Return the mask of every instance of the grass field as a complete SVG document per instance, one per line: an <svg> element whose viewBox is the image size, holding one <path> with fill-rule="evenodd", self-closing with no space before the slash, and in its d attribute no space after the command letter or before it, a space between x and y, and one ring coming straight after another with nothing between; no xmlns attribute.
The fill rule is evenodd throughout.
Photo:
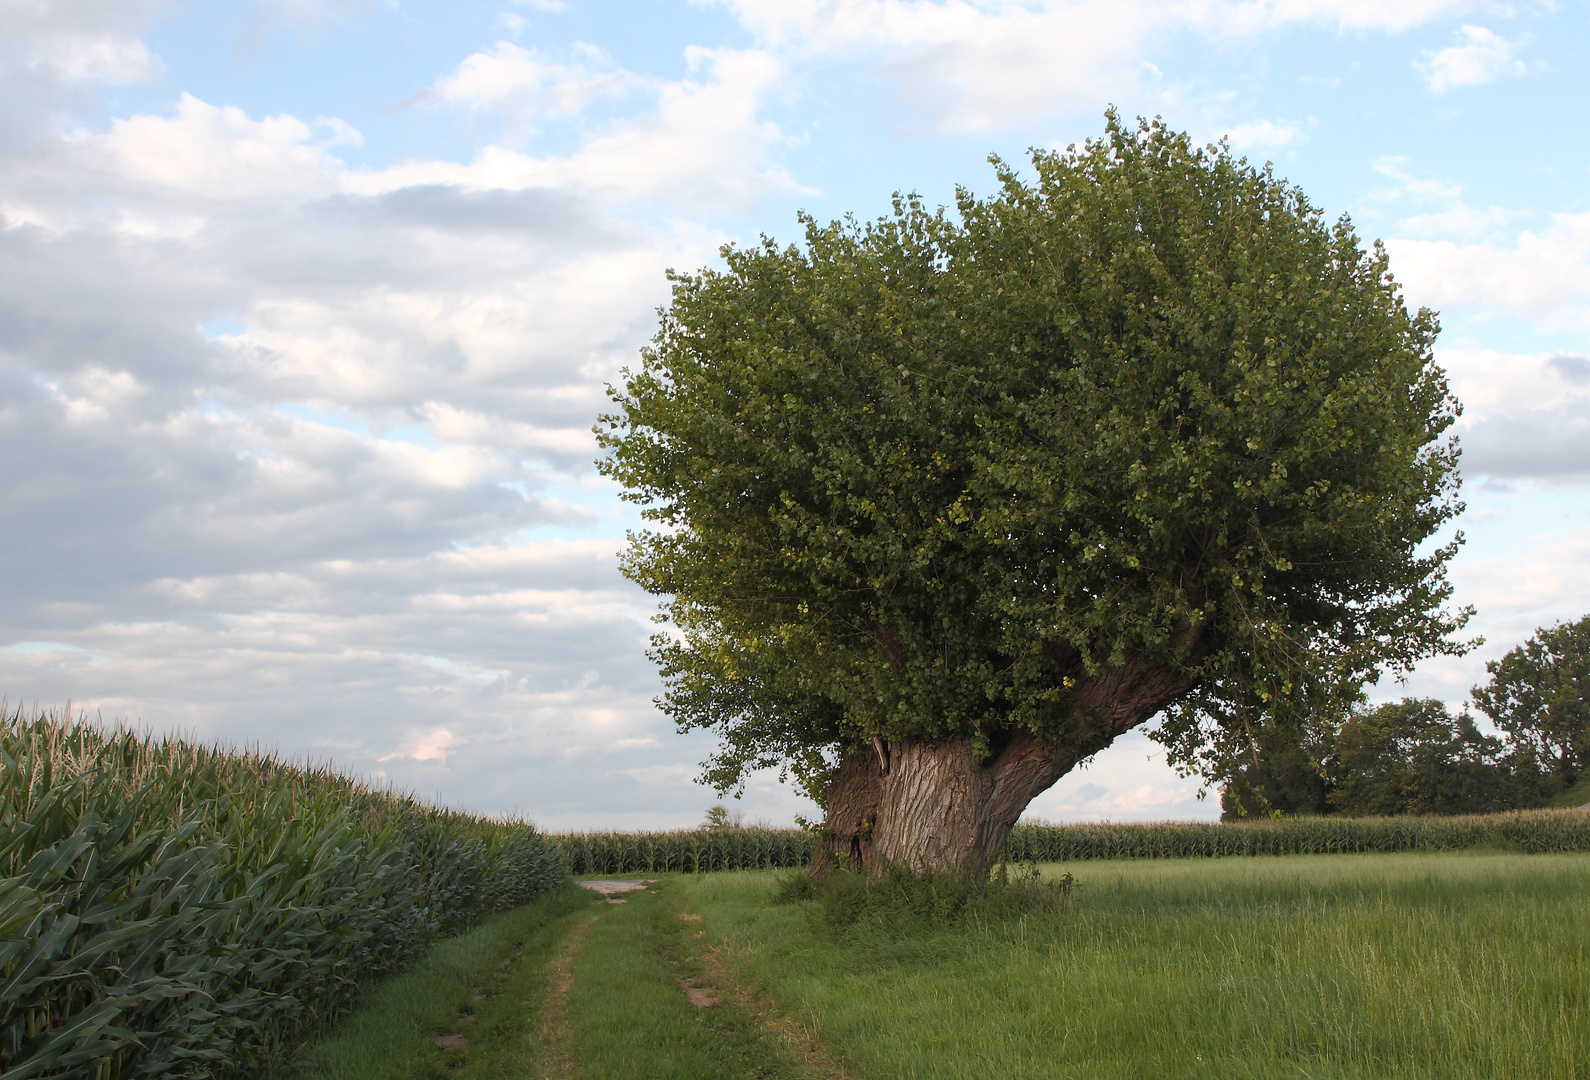
<svg viewBox="0 0 1590 1080"><path fill-rule="evenodd" d="M306 1077L620 1077L1085 1078L1578 1078L1590 1070L1590 855L1476 852L1070 863L1077 884L1072 904L1057 913L949 925L903 917L833 928L808 905L774 902L779 871L673 876L620 905L565 894L511 913L437 950L475 957L472 975L455 963L446 979L417 972L391 983L329 1041L306 1049L295 1072ZM394 1029L414 1033L409 1051L385 1052ZM431 1012L420 1018L408 1004L422 998ZM374 1063L350 1072L333 1060Z"/></svg>

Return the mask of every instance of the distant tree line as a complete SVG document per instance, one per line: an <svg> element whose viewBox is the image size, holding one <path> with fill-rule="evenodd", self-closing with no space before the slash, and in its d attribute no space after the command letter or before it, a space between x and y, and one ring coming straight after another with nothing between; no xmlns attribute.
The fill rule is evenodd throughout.
<svg viewBox="0 0 1590 1080"><path fill-rule="evenodd" d="M1285 815L1368 815L1481 813L1548 806L1569 798L1590 803L1590 794L1578 788L1590 757L1590 617L1540 630L1526 642L1487 666L1490 682L1471 689L1472 706L1490 720L1500 735L1481 733L1466 706L1454 716L1441 700L1411 698L1370 707L1360 704L1341 717L1314 717L1303 727L1268 732L1255 739L1244 760L1233 763L1221 796L1224 820Z"/></svg>

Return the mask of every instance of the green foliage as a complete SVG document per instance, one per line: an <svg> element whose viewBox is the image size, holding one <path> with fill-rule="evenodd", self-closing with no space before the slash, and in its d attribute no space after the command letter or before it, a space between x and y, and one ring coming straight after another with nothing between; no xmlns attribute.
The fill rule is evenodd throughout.
<svg viewBox="0 0 1590 1080"><path fill-rule="evenodd" d="M1265 817L1325 815L1334 812L1329 799L1332 787L1327 768L1336 736L1336 726L1315 716L1310 723L1264 728L1225 778L1221 792L1222 820L1233 821Z"/></svg>
<svg viewBox="0 0 1590 1080"><path fill-rule="evenodd" d="M1554 807L1575 808L1590 806L1590 773L1581 774L1578 781L1573 787L1563 789L1550 797L1549 805Z"/></svg>
<svg viewBox="0 0 1590 1080"><path fill-rule="evenodd" d="M1390 816L1408 814L1476 814L1543 805L1533 759L1510 750L1500 739L1480 733L1466 712L1452 717L1444 703L1431 699L1405 699L1351 712L1339 725L1316 720L1301 739L1288 739L1280 732L1230 775L1222 793L1223 817L1230 821L1255 816L1341 813L1358 816Z"/></svg>
<svg viewBox="0 0 1590 1080"><path fill-rule="evenodd" d="M720 830L742 827L741 816L721 804L710 807L701 826L702 830Z"/></svg>
<svg viewBox="0 0 1590 1080"><path fill-rule="evenodd" d="M562 886L567 875L555 852L530 826L494 823L430 807L322 769L76 722L61 714L29 715L19 708L0 717L0 1055L7 1077L204 1077L251 1073L278 1058L284 1041L345 1011L367 981L406 962L423 943Z"/></svg>
<svg viewBox="0 0 1590 1080"><path fill-rule="evenodd" d="M696 873L727 870L772 869L809 865L816 838L806 831L790 829L735 828L643 833L594 832L547 835L546 840L558 850L571 873L578 875L606 875L671 872Z"/></svg>
<svg viewBox="0 0 1590 1080"><path fill-rule="evenodd" d="M604 472L624 485L653 528L633 535L623 571L664 601L677 634L657 636L654 651L669 685L664 705L682 728L713 728L721 741L705 777L728 791L751 769L779 764L811 786L827 774L834 749L872 738L997 740L1020 729L1080 755L1109 741L1077 687L1127 664L1186 692L1160 733L1183 764L1224 765L1272 718L1277 722L1433 652L1459 651L1445 570L1458 542L1422 547L1457 511L1456 446L1442 440L1459 409L1431 355L1435 316L1407 313L1382 249L1365 250L1345 219L1331 226L1297 189L1219 148L1201 149L1156 122L1128 131L1111 114L1104 138L1063 152L1034 151L1031 183L997 160L998 193L983 200L961 191L953 217L898 198L893 216L870 224L806 222L805 247L724 248L725 270L678 276L658 334L599 426Z"/></svg>
<svg viewBox="0 0 1590 1080"><path fill-rule="evenodd" d="M1519 791L1500 739L1480 734L1466 712L1453 718L1440 701L1406 699L1353 715L1335 738L1330 803L1339 812L1361 816L1376 815L1482 813L1516 808Z"/></svg>
<svg viewBox="0 0 1590 1080"><path fill-rule="evenodd" d="M1471 692L1477 707L1526 751L1540 772L1552 779L1547 793L1572 786L1590 763L1590 614L1575 622L1541 629L1525 643L1509 652L1500 660L1486 663L1491 682Z"/></svg>

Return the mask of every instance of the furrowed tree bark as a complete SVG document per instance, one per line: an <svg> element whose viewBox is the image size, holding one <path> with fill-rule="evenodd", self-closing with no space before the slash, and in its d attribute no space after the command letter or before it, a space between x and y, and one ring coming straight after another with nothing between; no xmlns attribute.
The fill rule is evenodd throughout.
<svg viewBox="0 0 1590 1080"><path fill-rule="evenodd" d="M1013 826L1032 799L1072 769L1076 759L1067 753L1040 746L1030 734L1020 733L989 761L980 760L969 741L923 742L909 741L890 744L890 771L882 787L873 840L876 865L895 864L919 873L980 872L992 865Z"/></svg>
<svg viewBox="0 0 1590 1080"><path fill-rule="evenodd" d="M872 842L883 777L880 758L870 745L863 751L847 753L827 785L825 792L825 824L812 860L811 876L821 877L837 866L856 870L877 865Z"/></svg>
<svg viewBox="0 0 1590 1080"><path fill-rule="evenodd" d="M874 742L848 750L827 786L827 823L812 865L812 876L821 876L837 865L877 873L890 864L919 873L985 873L996 859L1009 833L1031 801L1087 757L1108 746L1119 735L1140 724L1191 687L1187 679L1170 671L1148 670L1130 661L1082 680L1069 697L1075 722L1062 745L1046 745L1027 732L1012 733L997 750L985 757L978 754L970 740Z"/></svg>

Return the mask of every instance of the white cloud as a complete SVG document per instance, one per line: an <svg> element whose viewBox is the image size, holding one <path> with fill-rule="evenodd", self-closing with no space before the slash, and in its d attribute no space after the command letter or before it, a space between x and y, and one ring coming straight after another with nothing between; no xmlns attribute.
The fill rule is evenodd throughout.
<svg viewBox="0 0 1590 1080"><path fill-rule="evenodd" d="M566 183L666 198L683 206L719 205L747 211L769 193L803 191L784 167L775 163L769 152L785 138L777 125L760 118L760 107L783 73L779 60L766 51L691 47L686 53L693 76L661 87L656 111L614 125L610 131L588 142L577 156L559 164Z"/></svg>
<svg viewBox="0 0 1590 1080"><path fill-rule="evenodd" d="M1408 169L1408 159L1400 156L1379 158L1372 163L1375 171L1395 181L1395 186L1388 188L1380 188L1371 193L1371 198L1380 201L1407 199L1422 201L1433 201L1450 204L1461 201L1463 190L1461 186L1435 178L1418 176Z"/></svg>
<svg viewBox="0 0 1590 1080"><path fill-rule="evenodd" d="M303 197L333 190L331 175L340 165L315 139L309 124L287 114L253 120L236 107L216 107L184 92L171 117L144 115L114 120L108 133L98 134L80 130L69 137L103 167L121 178L170 193L226 200L243 200L282 195ZM358 137L351 127L339 122L331 128L332 141L350 141Z"/></svg>
<svg viewBox="0 0 1590 1080"><path fill-rule="evenodd" d="M0 690L217 737L266 738L463 804L534 811L544 823L632 825L693 824L710 798L689 783L706 741L676 738L651 703L658 681L644 654L652 603L616 574L623 512L593 479L591 423L606 404L602 386L652 333L668 265L703 265L725 238L700 219L795 187L774 157L784 135L759 114L782 69L765 50L693 50L683 79L648 80L628 111L556 157L487 146L472 162L418 161L381 171L350 171L333 151L361 137L344 121L252 114L183 94L171 109L62 133L41 113L24 140L0 141L0 280L0 459L0 496L14 512L0 522L0 550L27 572L5 575L0 616ZM538 83L545 109L576 109L602 87L561 85L606 62L588 53ZM686 212L678 225L637 226L618 215L644 199ZM659 760L686 778L660 794L624 772ZM453 88L493 109L489 80ZM592 760L592 772L570 773L570 755Z"/></svg>
<svg viewBox="0 0 1590 1080"><path fill-rule="evenodd" d="M46 46L34 52L29 61L31 66L47 69L65 81L96 81L111 84L125 84L143 81L156 73L160 66L142 41L136 38L110 37L57 37L49 40Z"/></svg>
<svg viewBox="0 0 1590 1080"><path fill-rule="evenodd" d="M72 3L55 0L17 0L0 4L0 73L13 63L45 82L96 82L120 85L145 80L160 71L160 61L150 54L140 35L166 5L164 0L78 0Z"/></svg>
<svg viewBox="0 0 1590 1080"><path fill-rule="evenodd" d="M584 110L595 98L624 96L649 82L617 66L603 49L578 42L571 50L571 62L555 61L539 50L523 48L508 41L498 41L491 51L471 54L457 68L433 86L430 94L440 102L478 110L510 108L539 116L566 117Z"/></svg>
<svg viewBox="0 0 1590 1080"><path fill-rule="evenodd" d="M1301 22L1323 23L1345 29L1403 31L1435 19L1474 6L1467 0L1275 0L1233 0L1229 2L1198 2L1194 1L1186 6L1204 24L1224 25L1248 31Z"/></svg>
<svg viewBox="0 0 1590 1080"><path fill-rule="evenodd" d="M463 443L487 443L491 445L543 450L562 456L594 460L598 453L594 435L589 425L570 427L554 427L516 422L482 412L462 409L441 402L427 402L417 410L424 418L428 430L439 439ZM593 416L604 402L594 386L577 400L568 392L558 395L581 416Z"/></svg>
<svg viewBox="0 0 1590 1080"><path fill-rule="evenodd" d="M399 758L406 758L417 762L436 761L445 761L449 751L458 741L450 730L441 729L430 734L411 741L398 750L376 758L378 762L384 763Z"/></svg>
<svg viewBox="0 0 1590 1080"><path fill-rule="evenodd" d="M1438 349L1437 360L1448 373L1451 388L1465 408L1456 428L1464 447L1462 470L1466 476L1544 479L1590 474L1590 358L1567 354L1517 354L1484 349Z"/></svg>
<svg viewBox="0 0 1590 1080"><path fill-rule="evenodd" d="M782 75L781 61L766 50L687 48L688 75L677 81L651 81L654 108L616 121L589 138L573 153L555 157L538 157L493 145L484 148L471 164L431 161L405 163L375 172L343 175L344 190L371 195L421 184L449 184L472 189L554 187L619 199L653 199L689 208L695 214L714 209L746 211L771 194L803 190L771 153L785 140L780 127L759 117L761 106Z"/></svg>
<svg viewBox="0 0 1590 1080"><path fill-rule="evenodd" d="M1127 0L1065 4L979 4L956 0L732 0L734 12L772 50L812 59L857 59L874 64L882 75L902 85L902 99L911 110L930 114L938 125L948 130L977 130L1008 125L1042 114L1085 106L1089 111L1135 84L1133 66L1145 41L1168 21L1153 5Z"/></svg>
<svg viewBox="0 0 1590 1080"><path fill-rule="evenodd" d="M1138 91L1138 73L1153 45L1174 32L1189 30L1214 37L1252 35L1291 24L1318 23L1362 30L1401 31L1467 6L1462 0L1407 0L1396 4L1371 0L1180 0L1168 3L1131 0L723 0L741 22L771 51L811 62L855 61L899 85L901 105L947 131L973 131L1015 126L1049 114L1098 110L1104 102L1132 97ZM1282 128L1263 133L1275 138Z"/></svg>
<svg viewBox="0 0 1590 1080"><path fill-rule="evenodd" d="M1480 491L1469 494L1471 504L1478 502L1490 511L1477 514L1472 508L1461 523L1469 539L1452 566L1452 579L1460 597L1476 606L1477 615L1465 632L1485 638L1483 644L1464 657L1437 657L1420 664L1406 684L1384 681L1371 695L1376 701L1416 695L1440 698L1456 708L1469 704L1469 688L1489 681L1485 663L1499 658L1540 628L1581 617L1590 610L1590 530L1575 527L1541 528L1542 518L1560 522L1572 512L1582 522L1585 506L1583 500L1566 500L1559 493L1545 502L1540 493ZM1549 516L1539 512L1549 506Z"/></svg>
<svg viewBox="0 0 1590 1080"><path fill-rule="evenodd" d="M1498 628L1488 636L1486 652L1498 656L1521 642L1536 628L1564 618L1577 618L1590 609L1590 530L1572 530L1553 534L1538 534L1527 538L1511 553L1465 560L1454 568L1454 580L1486 615L1486 622Z"/></svg>
<svg viewBox="0 0 1590 1080"><path fill-rule="evenodd" d="M75 624L45 642L11 633L15 610L1 621L0 686L51 702L71 697L80 707L195 731L207 738L271 738L360 772L384 764L387 776L428 796L443 788L451 801L490 809L535 808L542 822L557 821L551 809L566 805L564 824L581 824L578 807L592 807L592 772L658 763L658 743L686 780L660 799L615 787L594 800L605 810L622 811L631 825L673 824L671 811L698 817L706 796L687 783L703 743L672 737L670 724L650 704L656 679L643 655L650 602L613 570L614 539L491 545L394 558L358 556L296 563L289 569L160 578L93 589L72 611L59 593L41 617ZM564 765L572 758L589 759L593 767L574 775Z"/></svg>
<svg viewBox="0 0 1590 1080"><path fill-rule="evenodd" d="M1459 32L1464 44L1450 46L1433 53L1427 53L1417 66L1425 73L1429 89L1438 94L1460 87L1484 84L1504 75L1522 75L1527 67L1515 57L1523 43L1509 41L1485 27L1464 24Z"/></svg>
<svg viewBox="0 0 1590 1080"><path fill-rule="evenodd" d="M1369 191L1368 198L1372 205L1398 206L1409 202L1428 209L1399 218L1395 226L1396 234L1405 237L1452 237L1473 238L1493 234L1510 221L1524 215L1499 206L1479 207L1470 204L1464 199L1462 186L1438 178L1418 176L1409 169L1407 159L1402 157L1383 157L1372 163L1375 171L1395 182L1390 186Z"/></svg>
<svg viewBox="0 0 1590 1080"><path fill-rule="evenodd" d="M1297 140L1301 132L1298 123L1288 121L1278 122L1265 119L1238 124L1230 129L1227 135L1233 147L1239 151L1287 146Z"/></svg>
<svg viewBox="0 0 1590 1080"><path fill-rule="evenodd" d="M1473 311L1503 311L1523 316L1546 328L1590 326L1590 213L1553 214L1552 224L1544 231L1521 231L1511 246L1408 238L1387 239L1393 268L1413 303L1437 308L1459 307Z"/></svg>

